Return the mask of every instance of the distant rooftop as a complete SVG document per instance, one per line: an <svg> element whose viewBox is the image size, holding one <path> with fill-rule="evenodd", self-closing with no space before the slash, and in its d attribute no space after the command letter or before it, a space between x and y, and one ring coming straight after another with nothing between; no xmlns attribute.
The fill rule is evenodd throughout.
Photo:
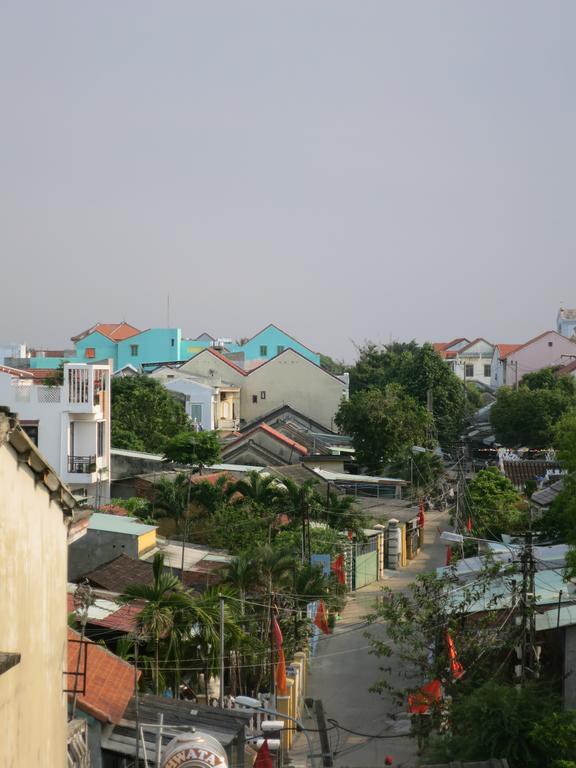
<svg viewBox="0 0 576 768"><path fill-rule="evenodd" d="M122 517L115 515L95 512L91 515L89 526L89 530L97 530L139 536L150 532L156 530L157 526L143 524L133 518Z"/></svg>

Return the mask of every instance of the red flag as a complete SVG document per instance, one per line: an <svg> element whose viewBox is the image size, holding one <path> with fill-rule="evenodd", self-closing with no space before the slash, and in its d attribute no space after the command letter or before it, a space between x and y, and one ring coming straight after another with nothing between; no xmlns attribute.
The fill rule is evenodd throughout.
<svg viewBox="0 0 576 768"><path fill-rule="evenodd" d="M462 665L458 660L454 642L448 630L446 633L446 641L448 648L448 652L450 663L450 667L452 674L454 680L458 680L464 673L464 669Z"/></svg>
<svg viewBox="0 0 576 768"><path fill-rule="evenodd" d="M335 559L330 569L336 574L339 584L345 584L346 580L344 566L344 554L340 553Z"/></svg>
<svg viewBox="0 0 576 768"><path fill-rule="evenodd" d="M283 649L279 648L279 660L276 669L276 691L279 696L287 696L287 680L285 658Z"/></svg>
<svg viewBox="0 0 576 768"><path fill-rule="evenodd" d="M413 694L408 695L408 709L411 714L426 714L434 703L439 701L441 697L441 684L439 680L434 680L425 685L418 691Z"/></svg>
<svg viewBox="0 0 576 768"><path fill-rule="evenodd" d="M276 618L273 614L272 619L272 633L276 649L278 650L282 649L283 645L283 636Z"/></svg>
<svg viewBox="0 0 576 768"><path fill-rule="evenodd" d="M273 768L273 761L269 750L268 743L267 739L265 739L258 751L256 757L253 768Z"/></svg>
<svg viewBox="0 0 576 768"><path fill-rule="evenodd" d="M325 634L330 634L330 630L328 624L327 616L323 600L320 600L313 623Z"/></svg>
<svg viewBox="0 0 576 768"><path fill-rule="evenodd" d="M473 528L472 520L470 516L468 516L467 523L467 529L469 533L472 532Z"/></svg>
<svg viewBox="0 0 576 768"><path fill-rule="evenodd" d="M452 550L451 546L447 546L446 555L446 566L450 565L452 561Z"/></svg>

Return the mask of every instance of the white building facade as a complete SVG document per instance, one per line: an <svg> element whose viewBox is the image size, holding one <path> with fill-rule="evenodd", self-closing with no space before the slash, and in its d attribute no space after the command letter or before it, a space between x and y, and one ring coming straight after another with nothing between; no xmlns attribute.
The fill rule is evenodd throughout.
<svg viewBox="0 0 576 768"><path fill-rule="evenodd" d="M84 497L97 506L108 501L110 494L110 441L111 410L110 389L111 365L94 364L64 364L62 385L37 384L32 376L27 376L23 370L18 375L0 370L0 404L5 405L18 414L21 425L49 463L75 495Z"/></svg>

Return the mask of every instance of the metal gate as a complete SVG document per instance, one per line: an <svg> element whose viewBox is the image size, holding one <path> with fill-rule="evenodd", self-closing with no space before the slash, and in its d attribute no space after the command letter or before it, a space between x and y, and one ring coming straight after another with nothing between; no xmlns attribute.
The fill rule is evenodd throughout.
<svg viewBox="0 0 576 768"><path fill-rule="evenodd" d="M377 537L372 537L367 542L356 544L353 561L353 589L357 589L378 580L378 541Z"/></svg>

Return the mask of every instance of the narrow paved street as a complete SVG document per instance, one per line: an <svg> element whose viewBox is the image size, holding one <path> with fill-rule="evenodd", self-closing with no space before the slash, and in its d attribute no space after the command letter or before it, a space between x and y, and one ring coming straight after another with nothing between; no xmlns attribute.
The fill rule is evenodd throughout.
<svg viewBox="0 0 576 768"><path fill-rule="evenodd" d="M369 693L369 687L379 676L379 665L385 661L369 655L370 644L364 634L366 628L362 618L372 610L377 595L383 585L402 592L417 575L444 564L446 547L439 539L437 528L447 523L446 513L430 512L426 517L424 546L417 558L401 571L387 571L387 580L367 586L352 595L334 634L320 639L317 657L312 660L309 697L322 699L327 718L333 718L349 730L372 735L396 733L397 737L374 739L333 730L329 734L337 768L347 766L373 768L384 766L386 756L392 756L395 768L411 768L417 765L415 739L400 735L409 731L409 720L404 714L392 721L387 715L398 710L389 695ZM298 766L305 766L306 745L303 737L299 736L291 753L291 762ZM318 734L312 733L315 755L321 752ZM311 729L317 727L311 713L303 720ZM384 634L382 626L370 628L374 634ZM321 758L314 760L316 767L321 765Z"/></svg>

